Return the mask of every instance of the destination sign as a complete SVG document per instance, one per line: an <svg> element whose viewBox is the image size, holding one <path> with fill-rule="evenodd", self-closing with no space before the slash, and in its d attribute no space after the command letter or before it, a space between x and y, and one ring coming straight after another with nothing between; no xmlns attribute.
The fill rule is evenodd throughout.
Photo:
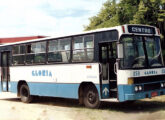
<svg viewBox="0 0 165 120"><path fill-rule="evenodd" d="M133 33L146 34L155 34L155 28L151 27L143 26L129 25L131 26L128 26L128 32Z"/></svg>

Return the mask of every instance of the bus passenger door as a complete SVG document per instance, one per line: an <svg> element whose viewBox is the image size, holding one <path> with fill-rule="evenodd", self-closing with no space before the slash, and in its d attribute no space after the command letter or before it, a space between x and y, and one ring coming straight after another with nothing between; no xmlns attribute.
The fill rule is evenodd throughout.
<svg viewBox="0 0 165 120"><path fill-rule="evenodd" d="M101 93L103 99L106 98L116 98L117 96L117 80L114 68L114 65L116 61L116 43L114 42L110 42L112 43L103 43L99 44L99 52L100 68L101 73L100 77L100 81Z"/></svg>
<svg viewBox="0 0 165 120"><path fill-rule="evenodd" d="M8 52L2 52L1 55L1 83L2 91L7 92L9 89L10 73L9 75L9 53L11 52L6 51Z"/></svg>

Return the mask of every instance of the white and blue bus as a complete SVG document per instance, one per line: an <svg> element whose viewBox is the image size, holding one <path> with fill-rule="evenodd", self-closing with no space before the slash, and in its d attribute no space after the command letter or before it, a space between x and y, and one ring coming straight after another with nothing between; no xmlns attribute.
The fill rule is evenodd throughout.
<svg viewBox="0 0 165 120"><path fill-rule="evenodd" d="M73 35L69 35L56 37L51 37L8 44L0 46L1 83L0 88L1 92L11 92L16 93L20 97L22 102L28 103L31 102L34 96L45 96L78 99L80 103L90 108L95 108L99 107L101 101L119 101L117 102L131 101L163 95L165 94L165 70L162 55L160 41L160 34L158 29L152 26L140 25L124 25L105 29L100 29Z"/></svg>

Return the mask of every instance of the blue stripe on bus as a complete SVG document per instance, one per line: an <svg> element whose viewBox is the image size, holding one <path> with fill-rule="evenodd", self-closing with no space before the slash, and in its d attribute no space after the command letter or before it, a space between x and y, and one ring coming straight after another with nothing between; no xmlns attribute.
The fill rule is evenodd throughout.
<svg viewBox="0 0 165 120"><path fill-rule="evenodd" d="M78 99L78 91L80 84L69 84L57 83L59 84L55 83L40 83L28 82L28 85L30 89L30 93L31 95L46 96L54 97L71 98ZM10 86L11 86L9 90L11 92L17 93L17 82L10 82ZM100 95L100 86L96 84L95 85L99 93L99 97Z"/></svg>
<svg viewBox="0 0 165 120"><path fill-rule="evenodd" d="M132 95L130 94L134 94L134 85L118 85L118 95L119 101L122 101L120 102L125 101L126 101L125 96L125 94Z"/></svg>
<svg viewBox="0 0 165 120"><path fill-rule="evenodd" d="M152 92L156 92L159 94L156 96L160 96L161 95L161 91L165 96L165 89L161 89L148 91L136 92L134 90L134 86L136 85L118 85L118 95L119 95L118 97L120 102L122 102L130 100L137 100L147 98L145 97L152 98L151 94Z"/></svg>
<svg viewBox="0 0 165 120"><path fill-rule="evenodd" d="M15 93L17 93L17 82L10 82L9 85L10 83L9 91Z"/></svg>
<svg viewBox="0 0 165 120"><path fill-rule="evenodd" d="M77 93L79 86L79 84L60 84L44 83L28 83L28 85L30 89L31 94L33 95L48 96L62 97L73 98L78 98L78 91Z"/></svg>
<svg viewBox="0 0 165 120"><path fill-rule="evenodd" d="M81 84L67 84L45 83L37 83L29 82L28 84L30 89L31 95L46 96L56 97L71 98L78 99L78 93L79 85ZM126 101L129 100L135 100L147 98L146 97L147 94L149 98L151 97L151 93L153 92L157 92L159 97L161 95L160 92L163 92L164 96L165 94L165 89L154 90L143 92L135 92L134 90L134 86L136 85L118 85L118 98L120 102ZM10 86L9 91L12 92L17 93L17 82L10 82ZM100 94L100 85L96 84L95 85L99 93L99 96L101 99ZM2 90L2 86L0 82L0 93Z"/></svg>

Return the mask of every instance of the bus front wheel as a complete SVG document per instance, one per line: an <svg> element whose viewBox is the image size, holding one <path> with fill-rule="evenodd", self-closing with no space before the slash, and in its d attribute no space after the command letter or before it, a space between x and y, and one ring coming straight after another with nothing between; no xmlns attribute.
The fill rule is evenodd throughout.
<svg viewBox="0 0 165 120"><path fill-rule="evenodd" d="M86 107L91 108L99 108L100 104L99 96L97 90L94 86L88 86L86 90L85 89L84 98L84 103Z"/></svg>
<svg viewBox="0 0 165 120"><path fill-rule="evenodd" d="M20 91L20 97L22 102L26 103L30 103L32 100L32 95L31 97L28 85L24 84L22 86L21 84Z"/></svg>

